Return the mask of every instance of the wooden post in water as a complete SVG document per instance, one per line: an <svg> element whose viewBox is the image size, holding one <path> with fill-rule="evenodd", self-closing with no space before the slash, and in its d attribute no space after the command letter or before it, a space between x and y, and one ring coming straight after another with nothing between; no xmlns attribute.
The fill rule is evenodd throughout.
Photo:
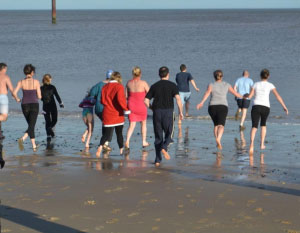
<svg viewBox="0 0 300 233"><path fill-rule="evenodd" d="M52 24L56 24L56 0L52 0Z"/></svg>

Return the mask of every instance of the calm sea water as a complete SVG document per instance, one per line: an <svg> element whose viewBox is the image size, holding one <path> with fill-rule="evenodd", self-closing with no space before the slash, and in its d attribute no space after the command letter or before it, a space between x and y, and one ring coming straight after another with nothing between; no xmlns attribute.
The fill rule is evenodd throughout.
<svg viewBox="0 0 300 233"><path fill-rule="evenodd" d="M193 90L191 110L192 115L207 115L207 107L199 111L195 111L196 104L200 101L208 83L213 81L212 72L216 69L222 69L224 73L224 80L233 85L236 79L241 76L243 69L248 69L253 79L258 82L260 70L264 68L270 69L271 73L270 81L274 83L287 105L291 114L286 118L280 105L272 95L271 100L271 114L274 122L277 115L284 117L279 121L300 123L299 78L300 56L300 10L191 10L148 11L58 11L58 25L52 25L50 11L0 11L1 32L0 37L0 61L7 63L9 67L8 72L14 84L24 77L22 70L25 63L33 63L37 68L37 78L41 80L43 74L50 73L66 106L63 113L70 114L80 111L78 104L85 94L88 88L104 78L107 69L113 69L121 72L125 84L131 77L131 68L136 65L142 67L143 77L150 85L158 80L158 68L163 65L170 67L171 81L174 79L181 63L185 63L192 74L201 90L200 94ZM234 114L236 106L233 96L228 95L230 114ZM21 108L11 99L11 109L15 111Z"/></svg>

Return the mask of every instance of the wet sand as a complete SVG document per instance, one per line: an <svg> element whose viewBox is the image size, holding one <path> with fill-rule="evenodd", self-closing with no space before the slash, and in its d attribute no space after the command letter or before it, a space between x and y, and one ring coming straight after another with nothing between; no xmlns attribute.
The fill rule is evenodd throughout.
<svg viewBox="0 0 300 233"><path fill-rule="evenodd" d="M0 171L1 225L1 232L179 232L278 232L299 233L300 229L299 140L299 125L271 123L268 125L267 148L264 152L256 149L253 157L249 157L248 153L250 122L246 122L245 145L238 130L238 123L232 120L227 121L223 142L224 150L220 152L216 150L212 134L212 123L208 120L187 119L183 122L181 131L176 124L174 142L170 149L171 161L163 161L161 168L153 168L154 146L142 151L140 143L139 126L135 131L130 145L131 153L124 157L119 156L115 136L111 145L114 149L106 158L96 159L95 154L100 135L100 125L97 120L90 153L83 151L84 144L80 143L81 133L85 130L80 118L60 118L56 131L57 137L47 146L44 129L43 119L39 118L37 128L37 140L40 146L37 152L33 153L28 140L24 146L26 150L19 152L16 139L21 136L24 126L24 119L20 116L11 116L3 126L5 137L3 144L6 166ZM153 143L153 134L150 119L148 125L148 141Z"/></svg>

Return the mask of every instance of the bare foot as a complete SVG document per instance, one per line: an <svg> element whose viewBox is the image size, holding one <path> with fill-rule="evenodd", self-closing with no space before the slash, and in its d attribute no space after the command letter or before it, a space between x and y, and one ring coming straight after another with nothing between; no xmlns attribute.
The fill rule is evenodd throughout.
<svg viewBox="0 0 300 233"><path fill-rule="evenodd" d="M217 140L216 143L217 143L216 147L220 150L222 150L222 146L220 142L220 141Z"/></svg>
<svg viewBox="0 0 300 233"><path fill-rule="evenodd" d="M99 158L100 158L102 149L102 146L99 146L96 153L96 157Z"/></svg>
<svg viewBox="0 0 300 233"><path fill-rule="evenodd" d="M86 138L86 134L83 134L81 138L81 140L84 144Z"/></svg>
<svg viewBox="0 0 300 233"><path fill-rule="evenodd" d="M151 143L146 142L144 142L142 147L145 148L151 145L149 144Z"/></svg>
<svg viewBox="0 0 300 233"><path fill-rule="evenodd" d="M120 148L120 155L123 155L123 152L124 148Z"/></svg>
<svg viewBox="0 0 300 233"><path fill-rule="evenodd" d="M251 154L253 154L254 150L254 145L250 145L249 152Z"/></svg>
<svg viewBox="0 0 300 233"><path fill-rule="evenodd" d="M160 165L159 161L158 163L157 161L155 164L156 167L159 167Z"/></svg>
<svg viewBox="0 0 300 233"><path fill-rule="evenodd" d="M126 142L125 145L125 150L126 150L130 149L129 145L130 144Z"/></svg>
<svg viewBox="0 0 300 233"><path fill-rule="evenodd" d="M263 143L260 148L262 150L266 149L266 147Z"/></svg>
<svg viewBox="0 0 300 233"><path fill-rule="evenodd" d="M163 155L166 160L170 160L170 156L166 150L164 149L161 150L161 151Z"/></svg>

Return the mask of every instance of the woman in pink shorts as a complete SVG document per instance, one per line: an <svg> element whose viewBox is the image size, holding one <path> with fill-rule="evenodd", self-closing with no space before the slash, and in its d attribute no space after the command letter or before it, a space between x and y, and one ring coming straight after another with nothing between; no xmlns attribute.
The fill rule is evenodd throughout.
<svg viewBox="0 0 300 233"><path fill-rule="evenodd" d="M133 77L126 85L126 94L128 102L128 107L131 112L129 116L129 120L130 124L127 132L127 136L125 144L125 149L129 150L129 145L131 137L137 122L141 122L142 144L143 148L151 145L146 141L147 125L146 127L147 115L147 108L144 103L144 101L146 94L149 90L149 86L145 80L141 80L141 69L138 67L134 67L132 71Z"/></svg>

